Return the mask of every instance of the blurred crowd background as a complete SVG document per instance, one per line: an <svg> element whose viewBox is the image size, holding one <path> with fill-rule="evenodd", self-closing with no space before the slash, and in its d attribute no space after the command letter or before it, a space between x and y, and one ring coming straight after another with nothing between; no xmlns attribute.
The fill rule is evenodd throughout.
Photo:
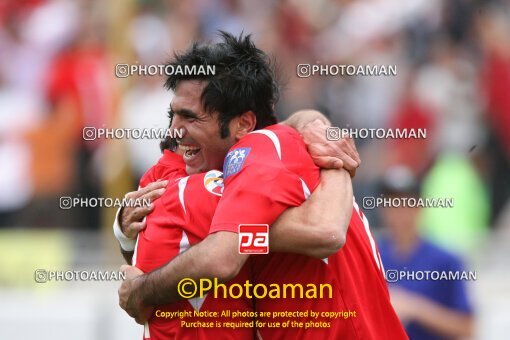
<svg viewBox="0 0 510 340"><path fill-rule="evenodd" d="M140 176L160 157L159 140L83 140L83 127L165 128L169 122L166 113L172 94L163 88L163 76L115 77L115 64L162 64L195 40L216 41L218 29L234 33L252 33L256 44L274 58L283 90L276 111L282 120L297 109L318 108L330 118L334 126L356 128L427 128L426 140L356 140L363 163L353 182L358 202L363 197L385 195L380 182L394 166L405 167L420 184L421 197L453 197L453 209L423 209L417 217L420 235L464 260L466 268L478 271L478 280L468 284L468 294L473 302L477 338L497 338L510 330L507 307L510 300L508 253L510 234L510 1L452 0L321 0L317 1L277 0L100 1L88 0L4 0L0 2L0 267L0 295L5 295L7 303L0 303L0 323L22 324L23 313L12 315L12 308L22 302L31 306L51 307L47 317L61 322L63 318L81 329L86 325L93 338L135 338L141 333L119 333L115 327L124 329L132 324L116 307L116 284L98 289L100 282L88 286L89 293L76 293L77 283L69 291L85 301L96 292L109 303L107 320L117 320L114 327L86 314L74 318L62 312L54 314L59 301L69 301L63 291L33 284L33 270L40 268L116 268L122 261L110 229L115 209L79 208L60 210L60 196L119 197L136 188ZM297 64L397 65L397 76L326 76L296 77ZM379 209L366 211L373 230L384 235L387 222ZM53 304L36 302L42 290L51 295ZM106 308L98 303L89 308L93 311Z"/></svg>

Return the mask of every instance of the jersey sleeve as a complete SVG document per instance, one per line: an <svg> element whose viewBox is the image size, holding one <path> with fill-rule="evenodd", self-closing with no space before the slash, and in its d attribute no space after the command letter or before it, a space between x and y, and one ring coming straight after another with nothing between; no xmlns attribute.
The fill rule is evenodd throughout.
<svg viewBox="0 0 510 340"><path fill-rule="evenodd" d="M295 174L288 170L281 161L273 143L267 136L259 134L253 134L245 137L228 152L223 168L224 178L224 191L214 215L210 230L210 233L221 231L237 232L239 224L266 224L271 225L286 208L299 205L305 200L305 196L301 179Z"/></svg>
<svg viewBox="0 0 510 340"><path fill-rule="evenodd" d="M152 166L149 170L146 171L144 175L140 178L139 184L139 188L142 188L153 182L157 180L155 177L156 177L156 166Z"/></svg>

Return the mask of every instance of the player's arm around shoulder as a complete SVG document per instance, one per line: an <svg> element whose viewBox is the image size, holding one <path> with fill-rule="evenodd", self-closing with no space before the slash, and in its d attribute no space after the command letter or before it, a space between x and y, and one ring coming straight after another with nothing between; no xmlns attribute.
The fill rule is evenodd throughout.
<svg viewBox="0 0 510 340"><path fill-rule="evenodd" d="M224 231L219 231L209 235L205 240L201 242L201 249L205 251L202 255L207 256L207 260L202 262L202 269L199 271L207 277L212 279L216 278L221 282L227 282L234 278L239 272L250 255L244 254L240 254L238 250L238 234L234 232Z"/></svg>
<svg viewBox="0 0 510 340"><path fill-rule="evenodd" d="M353 202L352 184L350 175L345 169L321 170L321 182L309 198L300 206L287 209L276 221L270 230L270 249L277 251L298 253L320 259L330 257L344 246L352 212Z"/></svg>
<svg viewBox="0 0 510 340"><path fill-rule="evenodd" d="M152 272L138 277L134 288L130 288L118 296L126 301L122 307L128 311L129 306L146 306L159 305L173 302L183 299L181 281L191 280L198 282L203 279L216 280L220 282L226 282L234 278L247 260L248 256L237 252L237 234L223 231L211 234L202 241L178 256L164 266Z"/></svg>

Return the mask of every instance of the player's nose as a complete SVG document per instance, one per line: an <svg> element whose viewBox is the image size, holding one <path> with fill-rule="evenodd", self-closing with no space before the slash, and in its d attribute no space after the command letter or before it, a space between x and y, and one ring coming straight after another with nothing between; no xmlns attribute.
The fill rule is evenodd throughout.
<svg viewBox="0 0 510 340"><path fill-rule="evenodd" d="M179 115L174 115L170 129L173 131L180 131L177 135L178 139L180 136L180 139L185 138L187 131L185 127L185 124L186 120L181 118Z"/></svg>

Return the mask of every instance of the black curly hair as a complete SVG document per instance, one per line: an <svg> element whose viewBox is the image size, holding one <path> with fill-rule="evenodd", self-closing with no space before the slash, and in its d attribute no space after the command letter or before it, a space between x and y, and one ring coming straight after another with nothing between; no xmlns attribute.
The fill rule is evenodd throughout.
<svg viewBox="0 0 510 340"><path fill-rule="evenodd" d="M217 43L204 44L194 43L188 50L181 54L175 54L174 60L167 63L175 68L182 68L202 65L205 67L214 65L215 69L214 75L210 74L175 74L169 75L165 83L166 88L174 91L182 80L197 80L208 81L201 95L204 110L209 113L218 112L218 118L221 138L227 138L230 133L228 126L231 120L245 112L251 111L255 114L257 123L255 129L260 129L278 122L273 109L279 97L279 87L275 74L272 60L261 50L256 47L251 39L251 35L245 35L241 33L239 37L223 31L218 31L222 40Z"/></svg>

